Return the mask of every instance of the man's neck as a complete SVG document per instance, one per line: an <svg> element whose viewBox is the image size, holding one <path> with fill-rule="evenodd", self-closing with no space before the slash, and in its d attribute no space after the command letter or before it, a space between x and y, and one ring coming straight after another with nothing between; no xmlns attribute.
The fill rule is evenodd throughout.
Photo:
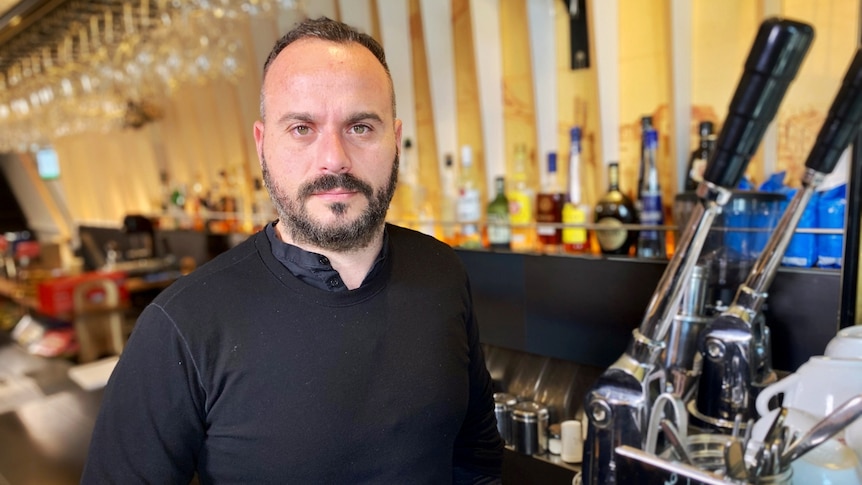
<svg viewBox="0 0 862 485"><path fill-rule="evenodd" d="M321 248L311 244L295 241L283 223L279 223L275 225L276 233L281 241L298 247L306 251L317 253L328 258L332 266L338 273L346 287L351 290L359 287L369 272L382 248L383 240L383 225L379 229L378 233L367 246L346 251L334 251Z"/></svg>

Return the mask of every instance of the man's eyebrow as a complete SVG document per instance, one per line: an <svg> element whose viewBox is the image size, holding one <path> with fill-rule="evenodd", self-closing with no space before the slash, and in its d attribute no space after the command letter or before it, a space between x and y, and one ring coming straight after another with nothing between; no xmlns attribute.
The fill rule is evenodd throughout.
<svg viewBox="0 0 862 485"><path fill-rule="evenodd" d="M281 116L278 121L278 124L286 124L290 122L314 123L314 118L310 113L304 112L288 112ZM379 123L383 123L382 117L376 113L368 111L370 112L358 112L353 114L346 119L347 123L350 124L366 121L374 121Z"/></svg>
<svg viewBox="0 0 862 485"><path fill-rule="evenodd" d="M373 112L359 112L352 115L347 119L348 123L354 123L364 121L375 121L379 123L383 123L382 119L377 113Z"/></svg>
<svg viewBox="0 0 862 485"><path fill-rule="evenodd" d="M278 124L285 124L289 122L297 121L301 122L310 123L314 120L310 113L304 112L288 112L281 116L278 120Z"/></svg>

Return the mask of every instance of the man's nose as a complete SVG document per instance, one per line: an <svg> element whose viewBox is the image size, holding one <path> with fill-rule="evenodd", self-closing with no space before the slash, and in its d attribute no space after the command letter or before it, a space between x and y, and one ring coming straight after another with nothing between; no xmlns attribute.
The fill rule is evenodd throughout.
<svg viewBox="0 0 862 485"><path fill-rule="evenodd" d="M320 139L320 149L319 158L321 171L331 173L345 173L349 171L351 167L351 163L345 147L345 142L339 132L324 132Z"/></svg>

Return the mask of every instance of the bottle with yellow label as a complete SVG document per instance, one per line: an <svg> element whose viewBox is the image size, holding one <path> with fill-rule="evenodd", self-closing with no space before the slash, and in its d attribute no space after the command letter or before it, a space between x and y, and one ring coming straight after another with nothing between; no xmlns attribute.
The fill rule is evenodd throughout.
<svg viewBox="0 0 862 485"><path fill-rule="evenodd" d="M583 225L587 222L586 218L587 210L581 199L580 171L581 137L581 128L576 126L570 130L570 138L571 144L569 161L568 184L568 199L563 208L562 215L562 221L564 226L562 237L564 251L568 253L583 253L589 251L588 230L584 227L575 227L579 225Z"/></svg>
<svg viewBox="0 0 862 485"><path fill-rule="evenodd" d="M463 145L461 155L461 169L459 173L458 194L456 209L460 232L459 247L472 248L482 248L482 235L480 231L480 225L482 214L481 194L479 186L479 174L473 159L472 147L468 145Z"/></svg>
<svg viewBox="0 0 862 485"><path fill-rule="evenodd" d="M527 152L525 144L518 144L515 149L514 168L511 179L512 184L508 194L509 206L509 219L511 226L511 238L510 245L512 251L518 251L522 252L535 250L536 238L534 225L535 219L533 204L535 197L534 191L529 187L527 172Z"/></svg>

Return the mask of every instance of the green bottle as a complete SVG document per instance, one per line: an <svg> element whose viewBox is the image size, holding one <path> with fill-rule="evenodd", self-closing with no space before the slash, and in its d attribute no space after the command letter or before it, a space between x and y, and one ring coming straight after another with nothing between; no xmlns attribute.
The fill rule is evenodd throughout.
<svg viewBox="0 0 862 485"><path fill-rule="evenodd" d="M509 223L509 201L505 194L505 179L501 176L495 177L495 186L496 196L489 204L486 211L487 219L487 234L489 246L493 249L502 249L509 250L511 241L511 231Z"/></svg>

